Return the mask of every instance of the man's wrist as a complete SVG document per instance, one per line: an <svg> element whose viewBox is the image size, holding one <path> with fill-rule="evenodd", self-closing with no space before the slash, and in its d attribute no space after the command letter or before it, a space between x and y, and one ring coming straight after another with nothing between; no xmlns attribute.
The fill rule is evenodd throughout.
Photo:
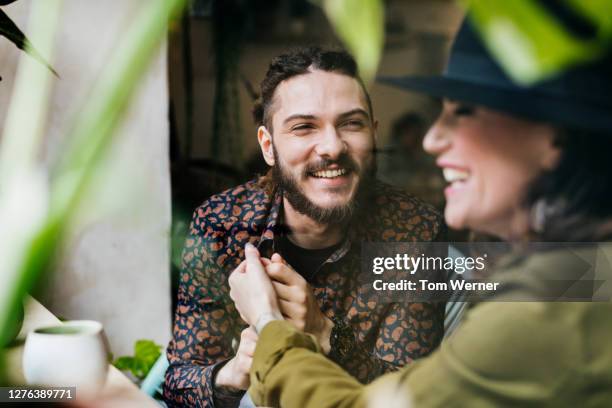
<svg viewBox="0 0 612 408"><path fill-rule="evenodd" d="M272 312L267 312L262 314L257 320L255 324L255 330L257 334L260 334L263 329L266 325L272 321L279 320L284 320L283 317L280 312L276 311Z"/></svg>

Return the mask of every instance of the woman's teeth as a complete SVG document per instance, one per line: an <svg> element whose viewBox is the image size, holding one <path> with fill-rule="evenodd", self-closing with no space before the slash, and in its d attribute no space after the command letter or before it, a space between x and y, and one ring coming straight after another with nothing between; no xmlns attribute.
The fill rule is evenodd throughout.
<svg viewBox="0 0 612 408"><path fill-rule="evenodd" d="M319 178L333 178L341 176L347 173L347 169L336 169L332 170L325 170L319 171L312 173L313 176Z"/></svg>
<svg viewBox="0 0 612 408"><path fill-rule="evenodd" d="M469 174L467 171L463 171L451 168L444 168L443 170L443 174L446 181L450 183L459 182L463 182L467 180L469 176Z"/></svg>

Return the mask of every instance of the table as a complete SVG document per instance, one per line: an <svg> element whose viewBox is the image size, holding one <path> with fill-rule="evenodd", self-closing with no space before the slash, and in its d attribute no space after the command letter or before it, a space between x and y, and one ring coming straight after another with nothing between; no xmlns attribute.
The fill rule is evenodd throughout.
<svg viewBox="0 0 612 408"><path fill-rule="evenodd" d="M23 375L22 361L23 349L23 341L29 332L39 327L57 324L62 322L42 305L34 299L30 297L25 301L25 309L23 326L17 338L22 341L19 345L8 349L6 358L9 377L9 381L15 384L25 384L25 379ZM95 405L107 406L117 406L151 408L159 408L159 406L155 401L143 392L114 366L110 365L107 380L99 398Z"/></svg>

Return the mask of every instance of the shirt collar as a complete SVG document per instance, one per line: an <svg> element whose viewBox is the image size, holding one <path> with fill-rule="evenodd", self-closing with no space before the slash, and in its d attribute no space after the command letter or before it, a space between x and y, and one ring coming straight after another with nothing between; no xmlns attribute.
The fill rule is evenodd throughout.
<svg viewBox="0 0 612 408"><path fill-rule="evenodd" d="M282 207L282 194L278 188L272 198L272 202L269 214L265 222L265 226L257 246L261 254L265 256L270 257L274 251L274 243L275 235L280 232L280 227L279 220Z"/></svg>
<svg viewBox="0 0 612 408"><path fill-rule="evenodd" d="M280 223L283 199L282 191L277 189L272 200L270 212L266 220L264 229L257 246L260 252L264 256L269 257L275 252L275 238L279 236L282 232L283 227ZM346 226L349 230L342 244L337 250L333 252L325 263L332 263L338 261L347 254L351 247L351 241L356 238L356 231L352 222Z"/></svg>

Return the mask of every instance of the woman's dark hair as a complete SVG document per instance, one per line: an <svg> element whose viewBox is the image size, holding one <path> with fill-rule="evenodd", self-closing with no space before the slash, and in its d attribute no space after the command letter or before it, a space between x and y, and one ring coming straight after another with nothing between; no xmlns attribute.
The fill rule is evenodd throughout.
<svg viewBox="0 0 612 408"><path fill-rule="evenodd" d="M562 128L557 130L556 144L561 148L561 156L557 167L553 170L544 173L533 182L526 197L528 208L532 209L532 227L539 240L550 242L589 242L608 239L612 236L612 151L612 135L596 133L589 131Z"/></svg>
<svg viewBox="0 0 612 408"><path fill-rule="evenodd" d="M261 92L259 100L255 104L253 114L255 122L258 126L265 125L272 133L271 120L271 109L273 102L275 90L281 82L295 76L306 74L313 69L339 73L356 79L362 87L366 100L370 116L372 119L372 108L370 98L366 89L358 75L358 70L355 60L347 52L339 50L324 50L318 47L297 48L288 53L275 57L271 62L265 77L261 84Z"/></svg>

